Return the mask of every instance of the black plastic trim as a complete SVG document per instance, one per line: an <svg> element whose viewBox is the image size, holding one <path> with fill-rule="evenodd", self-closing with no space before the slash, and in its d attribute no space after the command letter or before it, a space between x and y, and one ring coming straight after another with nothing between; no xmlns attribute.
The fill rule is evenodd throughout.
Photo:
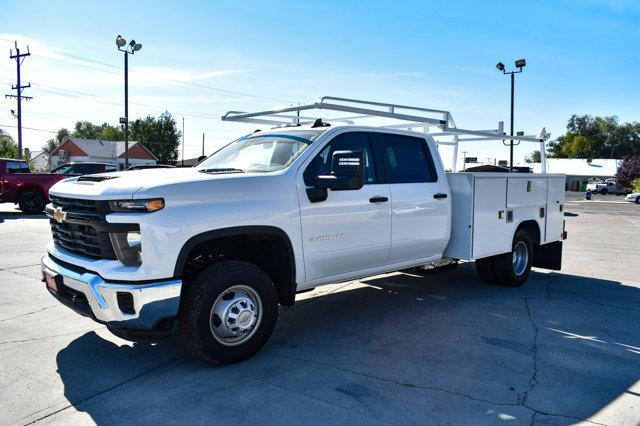
<svg viewBox="0 0 640 426"><path fill-rule="evenodd" d="M193 248L202 243L224 237L237 236L256 234L270 234L278 236L284 240L288 255L291 262L290 280L291 284L289 289L287 289L287 300L280 302L286 305L293 304L297 287L296 280L296 273L295 256L291 242L286 232L279 228L270 226L253 225L255 226L242 226L219 229L205 232L191 237L182 247L179 254L174 271L174 277L179 278L181 277L189 255Z"/></svg>
<svg viewBox="0 0 640 426"><path fill-rule="evenodd" d="M87 225L93 227L96 231L113 233L114 232L126 232L139 230L139 224L132 224L110 223L104 219L104 214L96 213L90 213L68 212L64 222L81 225ZM45 211L47 217L54 220L53 214L53 210L48 207Z"/></svg>

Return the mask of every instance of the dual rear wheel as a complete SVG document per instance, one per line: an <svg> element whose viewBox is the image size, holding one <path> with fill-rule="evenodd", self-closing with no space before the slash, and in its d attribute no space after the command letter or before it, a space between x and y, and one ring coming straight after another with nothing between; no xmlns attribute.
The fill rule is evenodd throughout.
<svg viewBox="0 0 640 426"><path fill-rule="evenodd" d="M484 282L510 287L518 287L524 284L529 275L533 259L533 244L528 232L524 229L520 229L516 233L513 240L511 252L476 260L476 269L479 276Z"/></svg>

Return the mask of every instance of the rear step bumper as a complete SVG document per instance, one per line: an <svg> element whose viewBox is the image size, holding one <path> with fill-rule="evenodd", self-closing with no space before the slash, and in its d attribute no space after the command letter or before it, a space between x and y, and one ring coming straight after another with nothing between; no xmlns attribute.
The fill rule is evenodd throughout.
<svg viewBox="0 0 640 426"><path fill-rule="evenodd" d="M41 267L43 274L43 281L46 281L45 274L54 277L56 290L47 285L47 289L55 298L81 315L88 316L99 322L118 328L148 330L152 330L162 319L175 317L178 312L182 280L168 280L141 284L131 283L113 283L106 281L98 275L85 270L76 269L64 265L48 254L41 259Z"/></svg>

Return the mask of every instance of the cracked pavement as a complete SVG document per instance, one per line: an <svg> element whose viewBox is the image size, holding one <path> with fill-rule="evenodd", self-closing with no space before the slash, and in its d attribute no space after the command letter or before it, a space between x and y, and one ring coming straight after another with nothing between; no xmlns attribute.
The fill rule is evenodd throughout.
<svg viewBox="0 0 640 426"><path fill-rule="evenodd" d="M476 278L473 264L464 264L452 272L427 276L394 273L321 288L299 295L296 306L282 309L273 336L261 353L244 363L220 368L194 361L185 353L176 337L156 344L126 342L112 335L102 326L78 315L53 300L39 280L39 259L50 236L44 217L25 217L5 206L0 207L0 296L0 337L3 396L0 400L0 424L56 423L60 424L173 423L323 423L518 424L573 424L578 422L612 425L640 423L640 212L637 206L575 203L567 203L569 240L565 244L562 272L534 271L526 285L516 290L485 285Z"/></svg>

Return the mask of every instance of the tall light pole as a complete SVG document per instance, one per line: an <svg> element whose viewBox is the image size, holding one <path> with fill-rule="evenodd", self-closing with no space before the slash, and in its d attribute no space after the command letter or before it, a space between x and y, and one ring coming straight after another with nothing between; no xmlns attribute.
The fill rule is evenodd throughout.
<svg viewBox="0 0 640 426"><path fill-rule="evenodd" d="M124 52L124 88L125 106L124 110L125 116L120 119L120 123L124 125L125 147L125 170L129 168L128 139L129 124L128 117L128 55L132 55L137 51L139 51L142 47L141 43L137 43L132 39L128 45L125 39L118 35L116 39L116 43L118 50Z"/></svg>
<svg viewBox="0 0 640 426"><path fill-rule="evenodd" d="M514 91L515 73L521 73L523 68L527 65L525 59L519 59L515 61L515 67L519 70L515 71L506 72L504 63L499 62L495 67L505 75L509 74L511 81L511 89L510 112L511 119L510 126L510 136L514 136ZM510 153L509 170L511 174L513 171L513 163L514 141L512 138L510 141Z"/></svg>

